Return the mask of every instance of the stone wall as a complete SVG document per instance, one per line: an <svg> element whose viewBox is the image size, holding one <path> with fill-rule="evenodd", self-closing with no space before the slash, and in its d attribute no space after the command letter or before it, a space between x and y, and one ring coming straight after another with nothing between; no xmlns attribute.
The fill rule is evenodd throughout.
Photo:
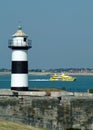
<svg viewBox="0 0 93 130"><path fill-rule="evenodd" d="M71 117L72 116L73 127L80 128L82 128L82 130L84 129L85 130L89 130L87 129L92 130L93 130L93 99L83 99L77 98L79 99L77 99L71 101L72 113Z"/></svg>
<svg viewBox="0 0 93 130"><path fill-rule="evenodd" d="M65 130L68 128L81 128L81 130L93 130L93 98L89 98L85 97L86 98L80 97L68 96L64 96L56 98L57 97L53 98L49 96L40 97L26 96L18 96L16 97L12 95L13 96L1 96L0 99L0 118L2 119L6 119L14 121L20 121L26 124L28 124L34 126L45 128L48 128L48 130Z"/></svg>

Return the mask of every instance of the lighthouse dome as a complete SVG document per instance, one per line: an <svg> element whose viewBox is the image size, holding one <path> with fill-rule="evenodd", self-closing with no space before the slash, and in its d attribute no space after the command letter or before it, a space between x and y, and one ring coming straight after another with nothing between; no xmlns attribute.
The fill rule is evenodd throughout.
<svg viewBox="0 0 93 130"><path fill-rule="evenodd" d="M21 26L18 26L18 29L16 33L11 36L15 37L28 37L27 34L24 33Z"/></svg>

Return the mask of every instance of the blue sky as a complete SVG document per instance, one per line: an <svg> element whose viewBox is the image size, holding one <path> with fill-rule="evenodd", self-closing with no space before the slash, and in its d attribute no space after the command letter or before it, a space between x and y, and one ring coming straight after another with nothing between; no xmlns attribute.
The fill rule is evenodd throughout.
<svg viewBox="0 0 93 130"><path fill-rule="evenodd" d="M17 28L20 24L22 27L24 32L28 34L30 39L32 40L32 49L30 49L28 55L29 65L29 69L34 69L38 68L42 69L59 68L77 68L84 67L93 68L93 0L15 0L1 0L0 3L0 68L11 68L11 51L8 47L8 40L11 39L12 34L14 34L17 30Z"/></svg>

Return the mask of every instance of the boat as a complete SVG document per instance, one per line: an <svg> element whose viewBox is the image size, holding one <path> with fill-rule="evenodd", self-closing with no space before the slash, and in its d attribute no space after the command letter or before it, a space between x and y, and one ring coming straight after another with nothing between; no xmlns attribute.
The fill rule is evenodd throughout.
<svg viewBox="0 0 93 130"><path fill-rule="evenodd" d="M51 78L50 76L50 81L75 81L76 79L76 77L69 76L68 74L64 74L64 73L60 75L54 74Z"/></svg>
<svg viewBox="0 0 93 130"><path fill-rule="evenodd" d="M75 81L76 79L76 77L73 77L66 74L62 74L60 77L60 80L65 81Z"/></svg>
<svg viewBox="0 0 93 130"><path fill-rule="evenodd" d="M50 81L55 81L59 80L59 76L56 74L54 74L51 78L50 76Z"/></svg>

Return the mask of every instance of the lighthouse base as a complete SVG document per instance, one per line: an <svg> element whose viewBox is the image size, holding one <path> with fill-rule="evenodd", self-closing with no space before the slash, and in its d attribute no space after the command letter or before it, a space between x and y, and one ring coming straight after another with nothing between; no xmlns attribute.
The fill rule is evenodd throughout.
<svg viewBox="0 0 93 130"><path fill-rule="evenodd" d="M11 90L22 91L28 91L28 87L11 87Z"/></svg>

